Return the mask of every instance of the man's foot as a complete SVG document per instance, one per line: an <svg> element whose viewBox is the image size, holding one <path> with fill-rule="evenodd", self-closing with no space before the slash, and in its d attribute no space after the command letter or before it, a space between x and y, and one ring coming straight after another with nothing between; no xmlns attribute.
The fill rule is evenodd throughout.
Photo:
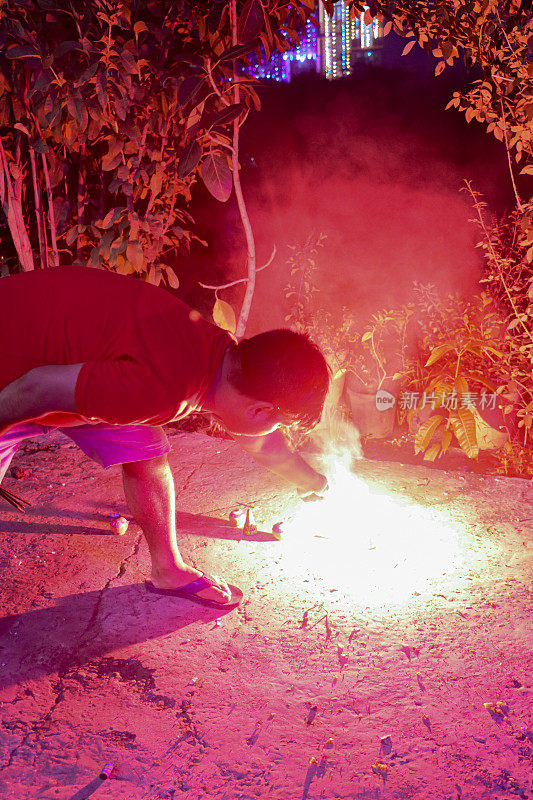
<svg viewBox="0 0 533 800"><path fill-rule="evenodd" d="M215 600L207 599L201 596L202 592L215 588L226 594L226 590L217 585L215 580L205 575L201 576L179 588L169 589L155 587L151 581L145 581L145 587L150 592L170 597L189 600L213 608L227 610L231 610L239 606L243 598L243 593L238 587L230 585L228 586L230 594L228 599L221 602Z"/></svg>
<svg viewBox="0 0 533 800"><path fill-rule="evenodd" d="M197 597L223 605L231 601L232 593L228 585L224 579L215 575L208 575L191 567L186 570L167 572L158 572L152 571L151 580L153 587L157 589L172 590L181 589L192 582L200 578L204 575L217 585L210 585L196 592Z"/></svg>

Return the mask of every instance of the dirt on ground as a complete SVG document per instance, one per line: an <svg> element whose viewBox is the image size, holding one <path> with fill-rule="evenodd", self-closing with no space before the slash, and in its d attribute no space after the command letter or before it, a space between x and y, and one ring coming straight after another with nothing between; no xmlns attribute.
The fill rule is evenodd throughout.
<svg viewBox="0 0 533 800"><path fill-rule="evenodd" d="M171 431L180 548L194 565L221 574L245 591L241 608L225 614L187 601L147 594L143 582L150 569L146 542L133 521L123 537L111 532L110 513L127 515L119 467L104 471L59 434L24 443L3 486L33 502L25 514L0 504L0 556L2 567L0 796L6 800L80 800L94 795L102 800L225 799L271 798L275 800L509 800L533 798L533 762L531 586L533 489L530 481L361 459L332 473L330 498L320 503L304 504L289 486L257 465L230 440ZM246 534L227 523L231 509L252 506L259 531ZM280 539L270 533L275 522L287 523ZM105 763L115 765L108 780L98 777Z"/></svg>

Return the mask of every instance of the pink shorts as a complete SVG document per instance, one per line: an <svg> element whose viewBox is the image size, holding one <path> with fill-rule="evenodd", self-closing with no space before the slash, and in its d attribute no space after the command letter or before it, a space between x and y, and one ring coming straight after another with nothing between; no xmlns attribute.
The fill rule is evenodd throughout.
<svg viewBox="0 0 533 800"><path fill-rule="evenodd" d="M85 454L105 468L115 465L150 459L168 453L170 448L165 432L161 427L153 427L141 425L122 426L110 425L104 423L63 428L53 428L31 423L25 423L9 429L0 439L0 483L5 475L13 456L19 445L24 439L38 437L57 429L75 442Z"/></svg>

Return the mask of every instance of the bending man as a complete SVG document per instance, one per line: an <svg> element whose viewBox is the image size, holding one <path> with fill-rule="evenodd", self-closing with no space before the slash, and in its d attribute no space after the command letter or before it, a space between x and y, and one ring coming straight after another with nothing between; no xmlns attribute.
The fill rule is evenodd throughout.
<svg viewBox="0 0 533 800"><path fill-rule="evenodd" d="M82 267L64 267L0 278L0 482L20 441L60 428L89 456L105 467L122 464L125 494L130 511L142 529L150 550L152 569L150 588L174 593L225 608L237 604L240 593L221 579L210 578L183 561L176 542L174 484L167 457L169 445L162 426L199 410L213 416L260 463L297 486L301 495L322 492L328 482L288 446L280 427L296 424L310 429L319 420L329 384L328 368L320 351L304 336L288 330L273 330L236 343L227 333L212 325L169 292L133 278Z"/></svg>

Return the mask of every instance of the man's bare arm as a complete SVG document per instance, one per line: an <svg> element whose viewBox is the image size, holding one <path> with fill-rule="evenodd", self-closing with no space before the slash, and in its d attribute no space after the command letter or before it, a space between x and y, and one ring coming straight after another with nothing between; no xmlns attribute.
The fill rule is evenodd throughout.
<svg viewBox="0 0 533 800"><path fill-rule="evenodd" d="M75 389L78 376L83 364L72 365L50 365L34 368L3 388L0 392L0 431L19 422L36 419L52 412L75 413Z"/></svg>
<svg viewBox="0 0 533 800"><path fill-rule="evenodd" d="M263 436L254 437L231 434L242 448L247 452L257 461L271 471L279 475L295 485L304 492L320 492L328 485L325 477L312 468L299 454L291 449L285 437L281 431L277 429L272 432Z"/></svg>

